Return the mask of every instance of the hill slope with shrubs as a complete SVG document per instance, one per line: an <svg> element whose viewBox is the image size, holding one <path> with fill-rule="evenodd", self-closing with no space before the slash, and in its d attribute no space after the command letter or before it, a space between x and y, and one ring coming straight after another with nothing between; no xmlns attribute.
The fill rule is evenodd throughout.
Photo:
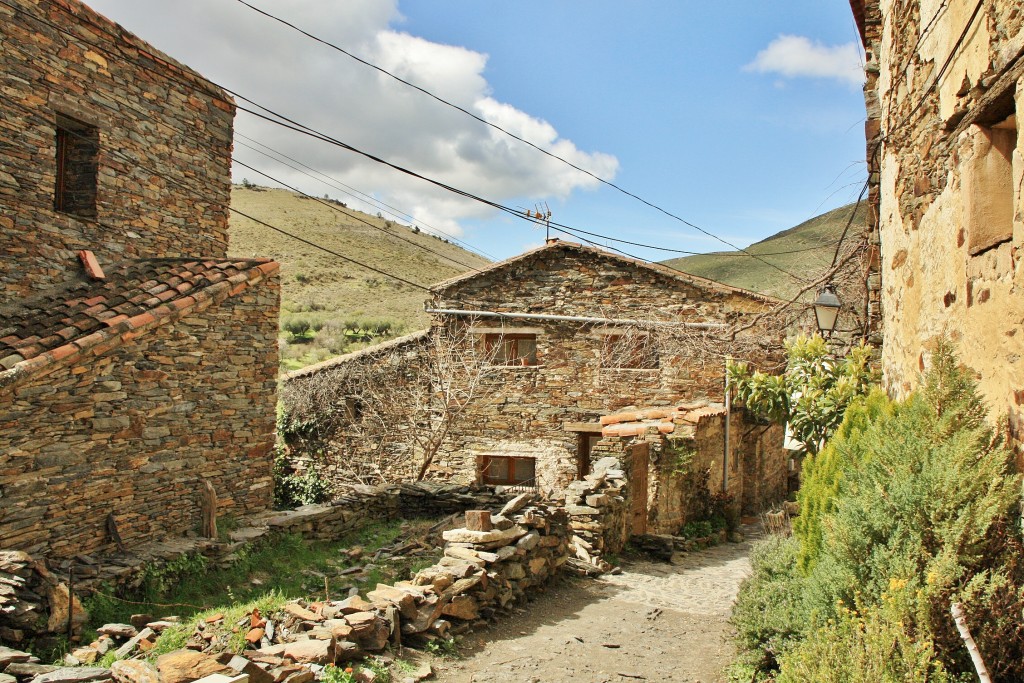
<svg viewBox="0 0 1024 683"><path fill-rule="evenodd" d="M423 312L424 291L353 264L237 214L231 214L229 254L242 257L269 257L281 262L281 282L282 368L290 370L425 326L429 317ZM350 258L424 286L438 282L489 263L487 259L418 228L355 211L334 198L311 199L284 189L264 188L248 183L232 187L232 208Z"/></svg>

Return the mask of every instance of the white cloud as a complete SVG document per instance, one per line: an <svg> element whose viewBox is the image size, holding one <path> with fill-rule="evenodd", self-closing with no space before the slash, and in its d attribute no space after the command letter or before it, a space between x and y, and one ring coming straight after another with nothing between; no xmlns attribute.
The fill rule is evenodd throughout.
<svg viewBox="0 0 1024 683"><path fill-rule="evenodd" d="M384 75L244 7L241 3L186 0L170 3L153 3L134 0L89 0L92 7L208 77L268 107L357 148L453 186L502 203L529 204L597 186L597 181ZM615 175L619 162L611 155L580 150L548 123L497 99L485 77L487 55L461 47L434 43L393 28L402 20L396 0L350 0L328 3L317 0L255 1L257 5L558 155L609 180ZM343 182L414 215L416 222L456 234L461 233L459 221L490 215L493 209L447 192L346 151L305 138L240 112L236 120L236 131L279 150ZM319 184L299 172L275 164L237 144L236 157L316 196L328 193L358 207L337 189ZM234 178L270 184L247 169L238 168Z"/></svg>
<svg viewBox="0 0 1024 683"><path fill-rule="evenodd" d="M834 79L859 87L864 81L861 47L855 42L832 46L828 46L803 36L789 35L780 35L763 50L758 53L753 61L744 67L745 70L763 73L776 73L788 78L808 77Z"/></svg>

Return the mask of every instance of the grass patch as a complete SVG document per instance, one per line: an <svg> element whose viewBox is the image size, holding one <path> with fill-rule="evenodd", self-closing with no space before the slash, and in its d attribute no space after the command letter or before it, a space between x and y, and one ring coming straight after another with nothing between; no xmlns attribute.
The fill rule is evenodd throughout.
<svg viewBox="0 0 1024 683"><path fill-rule="evenodd" d="M286 601L298 598L343 599L353 587L364 593L382 583L408 578L411 572L435 563L436 555L416 556L369 564L368 559L375 551L403 537L414 536L430 527L436 520L397 521L371 523L359 531L335 542L308 542L297 535L276 536L262 543L238 550L236 562L225 569L206 570L205 560L189 555L161 568L146 572L139 588L122 597L104 591L86 598L86 605L92 629L109 622L127 622L132 614L144 611L158 617L173 615L182 617L182 623L164 631L158 639L151 658L184 647L199 621L216 614L224 614L217 636L217 649L239 652L245 648L245 629L232 630L243 617L257 608L264 616L280 609ZM362 558L353 560L346 551L357 546L364 549ZM362 565L366 571L343 576L343 570Z"/></svg>

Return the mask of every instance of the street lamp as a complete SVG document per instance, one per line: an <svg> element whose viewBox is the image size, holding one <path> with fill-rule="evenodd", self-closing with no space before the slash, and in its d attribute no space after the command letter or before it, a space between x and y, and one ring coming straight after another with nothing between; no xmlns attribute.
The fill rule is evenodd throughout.
<svg viewBox="0 0 1024 683"><path fill-rule="evenodd" d="M835 329L840 308L841 308L841 302L837 296L832 285L828 283L813 304L817 325L819 330L823 337L830 337Z"/></svg>

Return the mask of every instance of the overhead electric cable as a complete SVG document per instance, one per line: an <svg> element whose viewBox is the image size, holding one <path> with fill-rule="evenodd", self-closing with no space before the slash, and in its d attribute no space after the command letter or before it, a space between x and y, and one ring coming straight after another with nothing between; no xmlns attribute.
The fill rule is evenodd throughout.
<svg viewBox="0 0 1024 683"><path fill-rule="evenodd" d="M339 253L329 248L295 234L229 206L225 206L228 210L267 228L363 268L424 291L431 291L428 287ZM140 170L169 184L180 188L191 194L206 198L204 193L176 179L169 178L158 171L141 164L139 161L116 149L110 148L107 152L122 159ZM21 103L8 96L0 91L0 98L5 100L25 111L32 117L46 125L52 125L52 123ZM83 133L68 129L68 133L81 139L87 139ZM114 226L104 226L117 230ZM105 224L95 221L101 225Z"/></svg>
<svg viewBox="0 0 1024 683"><path fill-rule="evenodd" d="M234 136L250 141L265 150L259 149L243 142L238 144L290 168L312 179L344 192L354 198L366 202L397 219L405 218L415 225L421 225L431 230L430 234L456 242L466 249L491 260L498 260L494 256L487 254L480 249L460 239L438 229L393 206L388 204L339 181L329 175L259 141L238 132ZM467 264L459 264L469 268L474 267ZM297 165L291 165L288 161L292 162Z"/></svg>
<svg viewBox="0 0 1024 683"><path fill-rule="evenodd" d="M447 184L364 151L311 127L294 120L225 87L232 95L266 112L265 114L241 105L236 105L238 109L268 122L330 144L340 147L405 174L459 195L515 216L519 218L525 218L523 212ZM744 249L739 248L715 236L715 238L736 250L777 270L799 282L805 282L805 279ZM573 231L582 232L568 226L552 222L551 227L557 227L563 231ZM595 236L617 242L628 242L617 238L596 233L587 233ZM656 249L661 248L651 245L641 245Z"/></svg>
<svg viewBox="0 0 1024 683"><path fill-rule="evenodd" d="M392 73L385 69L355 55L341 47L317 36L285 20L242 0L236 0L241 4L256 12L282 24L319 43L331 48L412 88L445 105L457 110L479 122L491 127L576 170L622 193L675 220L724 244L737 251L742 252L800 281L805 280L787 271L774 264L770 263L703 228L604 178L507 130L481 117L476 114ZM246 100L257 106L252 100Z"/></svg>
<svg viewBox="0 0 1024 683"><path fill-rule="evenodd" d="M529 218L519 211L422 175L355 148L350 145L286 117L226 87L210 82L225 91L281 119L277 120L244 107L237 106L242 110L268 121L352 151L365 157L425 181L441 188L520 218ZM614 188L719 241L737 251L759 261L799 282L806 282L805 278L800 277L705 230L609 182ZM16 11L109 54L115 55L109 48L91 42L65 28L31 14L5 0L0 0L0 4L10 7ZM130 62L143 69L153 71L145 65L141 64L118 52L115 56ZM602 239L620 242L626 242L610 236L600 235ZM89 22L108 35L114 36L105 28ZM591 244L597 244L576 234L576 237ZM562 232L574 230L566 226L560 226ZM212 93L215 97L220 97L220 93ZM294 125L285 125L284 120ZM643 245L647 247L658 248L651 245ZM630 255L617 249L621 253Z"/></svg>
<svg viewBox="0 0 1024 683"><path fill-rule="evenodd" d="M234 163L250 170L308 199L316 202L370 227L443 259L476 272L480 272L479 268L459 261L449 256L390 231L358 216L353 215L337 206L305 192L265 172L235 158Z"/></svg>

